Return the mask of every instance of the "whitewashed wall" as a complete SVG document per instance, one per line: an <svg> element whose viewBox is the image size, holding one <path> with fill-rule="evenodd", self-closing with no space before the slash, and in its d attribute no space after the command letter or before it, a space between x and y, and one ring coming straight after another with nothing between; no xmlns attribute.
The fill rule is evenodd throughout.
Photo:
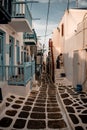
<svg viewBox="0 0 87 130"><path fill-rule="evenodd" d="M20 49L23 44L23 36L22 38L23 34L24 33L18 33L14 31L16 30L14 30L8 25L0 25L0 30L4 31L6 34L6 39L5 40L6 44L9 44L9 36L12 36L15 40L15 48L14 49L15 53L14 57L15 59L14 63L16 64L16 40L18 40L20 45ZM5 59L6 57L6 65L9 65L9 54L7 51L6 55ZM6 47L5 50L6 52Z"/></svg>
<svg viewBox="0 0 87 130"><path fill-rule="evenodd" d="M62 45L60 46L62 51L64 55L64 60L65 72L67 76L67 78L69 78L73 83L73 54L75 50L79 50L83 48L83 39L84 41L85 46L87 43L87 21L85 24L85 33L81 30L84 30L82 25L80 25L77 27L78 24L83 21L83 18L87 11L87 10L74 9L70 9L68 13L68 11L65 11L65 13L60 23L59 22L60 35L58 39L59 42L58 47L56 43L55 45L55 48L59 47L60 43ZM61 25L64 24L64 36L61 36ZM53 44L55 40L53 38ZM57 35L53 34L55 35L54 37L56 36L57 37ZM57 40L57 39L56 37L55 39ZM54 53L55 55L55 52Z"/></svg>

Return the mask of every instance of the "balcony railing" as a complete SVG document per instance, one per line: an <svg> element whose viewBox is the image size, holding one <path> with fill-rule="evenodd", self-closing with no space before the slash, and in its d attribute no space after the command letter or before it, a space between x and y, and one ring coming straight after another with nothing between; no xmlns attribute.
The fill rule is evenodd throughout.
<svg viewBox="0 0 87 130"><path fill-rule="evenodd" d="M0 24L6 24L11 21L11 9L12 1L10 0L0 0Z"/></svg>
<svg viewBox="0 0 87 130"><path fill-rule="evenodd" d="M26 45L36 45L37 41L37 36L35 31L33 30L32 29L32 33L29 33L25 32L23 36L24 42Z"/></svg>
<svg viewBox="0 0 87 130"><path fill-rule="evenodd" d="M22 65L19 65L15 66L17 65L11 66L0 66L0 72L2 69L2 73L0 73L0 80L3 81L8 81L8 84L11 85L24 85L25 86L28 82L29 81L30 81L35 73L35 62L34 61L32 62L27 62Z"/></svg>
<svg viewBox="0 0 87 130"><path fill-rule="evenodd" d="M28 5L26 0L22 1L23 0L18 1L16 0L16 2L12 2L12 17L11 15L12 19L11 17L11 22L9 22L9 25L17 32L30 32L28 33L32 32L32 18Z"/></svg>
<svg viewBox="0 0 87 130"><path fill-rule="evenodd" d="M27 4L25 1L21 1L17 2L13 2L12 5L12 18L24 18L28 20L30 24L31 27L32 25L32 17Z"/></svg>

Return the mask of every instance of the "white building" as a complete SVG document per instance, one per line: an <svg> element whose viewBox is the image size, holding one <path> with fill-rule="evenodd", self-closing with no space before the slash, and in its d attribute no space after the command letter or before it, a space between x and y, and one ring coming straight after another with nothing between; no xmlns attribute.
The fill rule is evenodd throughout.
<svg viewBox="0 0 87 130"><path fill-rule="evenodd" d="M87 21L86 16L87 10L85 9L68 9L70 10L66 10L62 19L59 24L57 30L56 28L53 34L52 41L53 39L54 52L55 60L56 62L57 54L58 56L60 52L63 53L64 59L64 68L66 75L69 80L73 82L73 83L75 87L78 83L79 84L83 85L83 83L86 79L86 75L84 75L85 70L86 72L86 67L84 71L84 68L86 60L86 54L84 55L83 53L87 52L83 50L84 49L86 48L87 40L86 36L87 32ZM77 56L80 54L82 56ZM80 61L81 63L78 62ZM83 51L81 51L82 49ZM77 53L79 54L76 54Z"/></svg>
<svg viewBox="0 0 87 130"><path fill-rule="evenodd" d="M35 79L35 63L34 58L36 42L37 42L36 37L34 30L32 30L32 18L31 14L28 9L28 7L26 1L17 1L16 1L12 3L12 8L11 13L12 11L11 17L11 21L10 21L5 24L4 25L2 20L0 26L0 92L1 92L0 96L4 97L3 98L9 93L13 93L19 95L25 96L29 91L31 89L32 83ZM5 10L3 5L2 11L3 10ZM3 18L6 16L2 15L2 19ZM7 1L4 1L5 6L6 6L5 2ZM20 4L18 3L20 2ZM9 5L9 2L8 3Z"/></svg>

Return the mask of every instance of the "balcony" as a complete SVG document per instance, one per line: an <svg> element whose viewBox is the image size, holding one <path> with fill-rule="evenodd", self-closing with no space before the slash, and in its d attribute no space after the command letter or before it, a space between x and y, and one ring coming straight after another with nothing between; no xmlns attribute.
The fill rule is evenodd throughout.
<svg viewBox="0 0 87 130"><path fill-rule="evenodd" d="M21 1L17 2L13 2L12 5L12 18L10 23L9 23L12 28L14 28L15 31L20 32L32 32L32 17L27 4L25 1Z"/></svg>
<svg viewBox="0 0 87 130"><path fill-rule="evenodd" d="M26 62L22 65L7 66L0 66L0 70L3 70L2 76L0 72L0 81L7 81L9 85L16 85L21 86L19 85L26 86L27 83L32 79L34 74L35 74L35 61L31 61L33 62Z"/></svg>
<svg viewBox="0 0 87 130"><path fill-rule="evenodd" d="M32 33L24 33L23 37L24 41L24 44L29 45L31 46L36 45L37 41L37 37L36 34L34 30L32 30Z"/></svg>
<svg viewBox="0 0 87 130"><path fill-rule="evenodd" d="M0 24L9 24L7 23L11 21L11 2L12 4L11 0L0 0Z"/></svg>

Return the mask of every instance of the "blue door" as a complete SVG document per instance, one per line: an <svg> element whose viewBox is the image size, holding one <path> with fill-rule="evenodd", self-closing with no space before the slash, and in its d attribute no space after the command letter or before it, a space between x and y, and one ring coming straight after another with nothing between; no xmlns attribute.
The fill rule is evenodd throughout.
<svg viewBox="0 0 87 130"><path fill-rule="evenodd" d="M16 58L16 62L19 63L20 63L20 52L19 41L16 41L16 55L17 53Z"/></svg>
<svg viewBox="0 0 87 130"><path fill-rule="evenodd" d="M14 67L13 69L14 61L14 38L10 36L9 39L9 67L10 65L9 72L10 76L14 75Z"/></svg>
<svg viewBox="0 0 87 130"><path fill-rule="evenodd" d="M3 68L4 70L3 65L3 48L4 40L3 33L0 32L0 80L2 80L4 75L4 73Z"/></svg>

